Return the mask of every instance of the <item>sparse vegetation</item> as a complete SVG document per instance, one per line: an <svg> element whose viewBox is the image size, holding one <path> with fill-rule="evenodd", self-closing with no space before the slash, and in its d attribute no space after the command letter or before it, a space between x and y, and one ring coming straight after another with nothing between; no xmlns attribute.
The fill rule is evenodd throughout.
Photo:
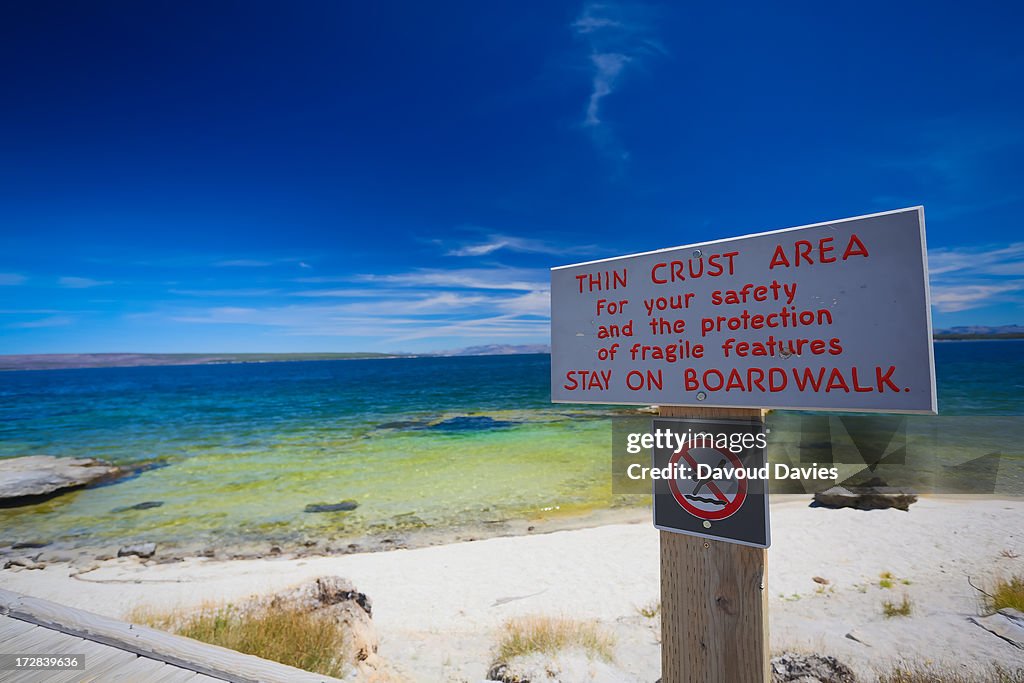
<svg viewBox="0 0 1024 683"><path fill-rule="evenodd" d="M888 601L882 603L883 614L888 618L892 618L898 616L909 616L912 611L912 604L908 596L904 595L900 603L895 603Z"/></svg>
<svg viewBox="0 0 1024 683"><path fill-rule="evenodd" d="M912 582L908 579L904 578L899 578L891 572L885 571L880 574L878 584L880 588L887 589L893 588L897 582L903 585L911 585Z"/></svg>
<svg viewBox="0 0 1024 683"><path fill-rule="evenodd" d="M898 665L890 672L878 676L878 683L1024 683L1024 669L1009 670L999 666L995 666L982 673L969 672L960 672L945 668L938 668L922 664Z"/></svg>
<svg viewBox="0 0 1024 683"><path fill-rule="evenodd" d="M657 617L660 613L661 609L661 603L657 600L652 600L652 601L643 606L639 607L638 610L639 614L644 617L650 619Z"/></svg>
<svg viewBox="0 0 1024 683"><path fill-rule="evenodd" d="M137 609L131 616L134 621L190 638L328 676L341 677L347 672L349 660L347 654L345 629L328 615L307 611L297 607L257 605L244 609L230 605L208 607L192 613L178 611L161 613Z"/></svg>
<svg viewBox="0 0 1024 683"><path fill-rule="evenodd" d="M505 624L503 636L497 648L496 658L497 662L508 662L517 657L534 653L553 654L566 649L577 647L585 651L589 656L602 659L609 662L613 661L614 637L602 629L597 623L580 621L571 619L540 616L530 616L511 619Z"/></svg>
<svg viewBox="0 0 1024 683"><path fill-rule="evenodd" d="M1004 608L1013 608L1024 612L1024 575L1017 575L1006 578L1001 578L995 581L989 591L984 592L983 599L984 608L987 612L992 613Z"/></svg>

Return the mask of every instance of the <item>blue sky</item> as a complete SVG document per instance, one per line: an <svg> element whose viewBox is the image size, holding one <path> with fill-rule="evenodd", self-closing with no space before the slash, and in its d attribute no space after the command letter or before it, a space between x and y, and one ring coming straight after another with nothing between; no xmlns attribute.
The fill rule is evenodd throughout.
<svg viewBox="0 0 1024 683"><path fill-rule="evenodd" d="M1018 38L1023 12L1015 3L586 3L570 2L359 3L301 2L8 3L0 18L0 353L139 351L423 351L492 343L547 343L550 266L922 204L926 207L936 326L1024 323L1024 196L1024 43Z"/></svg>

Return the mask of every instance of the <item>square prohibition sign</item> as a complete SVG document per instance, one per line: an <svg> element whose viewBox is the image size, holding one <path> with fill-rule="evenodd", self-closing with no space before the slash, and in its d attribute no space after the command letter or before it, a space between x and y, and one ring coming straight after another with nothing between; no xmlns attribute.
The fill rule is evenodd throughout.
<svg viewBox="0 0 1024 683"><path fill-rule="evenodd" d="M751 546L767 548L770 544L768 489L764 424L759 420L653 419L652 430L656 438L652 453L652 467L668 477L653 476L653 525L661 530Z"/></svg>

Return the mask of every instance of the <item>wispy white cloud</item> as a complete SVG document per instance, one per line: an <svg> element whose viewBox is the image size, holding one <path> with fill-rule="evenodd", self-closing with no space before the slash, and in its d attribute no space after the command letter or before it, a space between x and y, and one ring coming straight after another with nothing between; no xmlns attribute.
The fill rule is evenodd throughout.
<svg viewBox="0 0 1024 683"><path fill-rule="evenodd" d="M263 289L255 288L238 288L236 289L169 289L169 293L183 296L206 297L219 297L223 298L238 297L261 297L272 296L279 293L280 289L268 288Z"/></svg>
<svg viewBox="0 0 1024 683"><path fill-rule="evenodd" d="M1024 279L1019 279L1024 273L1024 241L1005 245L977 246L933 249L929 251L929 267L933 304L938 311L948 313L960 312L991 305L1024 302Z"/></svg>
<svg viewBox="0 0 1024 683"><path fill-rule="evenodd" d="M537 269L497 267L495 268L473 268L446 270L422 269L402 273L379 275L359 275L354 277L354 281L408 287L438 287L487 290L529 291L546 287L549 280L548 270Z"/></svg>
<svg viewBox="0 0 1024 683"><path fill-rule="evenodd" d="M929 270L932 275L941 275L958 272L979 275L1005 275L1024 274L1024 242L1017 242L1006 245L998 246L983 246L948 248L937 248L929 251Z"/></svg>
<svg viewBox="0 0 1024 683"><path fill-rule="evenodd" d="M555 244L544 240L525 238L500 234L490 234L481 242L468 244L452 249L447 254L451 256L471 257L488 255L501 250L523 253L530 253L554 255L573 254L591 254L598 250L595 245L573 245L567 246Z"/></svg>
<svg viewBox="0 0 1024 683"><path fill-rule="evenodd" d="M217 268L239 268L244 269L251 268L255 269L286 266L305 270L309 270L313 268L308 259L295 256L283 257L271 257L256 255L256 257L232 258L223 258L207 263Z"/></svg>
<svg viewBox="0 0 1024 683"><path fill-rule="evenodd" d="M591 53L590 58L595 70L592 83L592 90L589 100L583 125L594 127L601 124L600 113L601 100L611 94L614 86L625 66L630 60L629 56L619 53Z"/></svg>
<svg viewBox="0 0 1024 683"><path fill-rule="evenodd" d="M550 315L550 291L546 289L538 289L516 297L507 298L496 305L498 309L510 314L518 316L538 316L547 319Z"/></svg>
<svg viewBox="0 0 1024 683"><path fill-rule="evenodd" d="M63 311L54 309L0 309L0 315L53 315L63 313Z"/></svg>
<svg viewBox="0 0 1024 683"><path fill-rule="evenodd" d="M667 53L654 34L650 7L610 2L593 2L585 5L580 15L571 25L574 32L588 47L588 57L591 76L591 90L582 124L589 130L594 141L604 152L621 160L628 158L628 152L619 144L606 125L602 113L603 102L613 93L630 65L637 65L647 58Z"/></svg>
<svg viewBox="0 0 1024 683"><path fill-rule="evenodd" d="M0 273L0 286L14 286L22 284L27 281L27 277L16 273Z"/></svg>
<svg viewBox="0 0 1024 683"><path fill-rule="evenodd" d="M65 326L70 325L74 323L74 318L69 316L57 315L34 320L11 323L7 325L8 328L17 329L31 329L52 327Z"/></svg>
<svg viewBox="0 0 1024 683"><path fill-rule="evenodd" d="M58 279L57 283L59 287L74 289L82 289L103 286L111 284L111 281L102 281L83 277L65 276Z"/></svg>
<svg viewBox="0 0 1024 683"><path fill-rule="evenodd" d="M295 302L279 305L242 305L180 308L164 313L178 323L245 326L270 330L279 335L294 336L374 338L391 349L408 342L426 342L460 337L495 342L506 340L545 342L548 333L550 300L547 270L497 266L490 268L471 268L450 270L422 269L386 274L362 274L295 279L304 282L345 281L346 287L302 290L288 293ZM300 298L315 299L310 302L301 302Z"/></svg>
<svg viewBox="0 0 1024 683"><path fill-rule="evenodd" d="M486 337L498 340L505 338L528 338L540 340L547 336L548 320L532 313L524 314L515 309L534 310L536 306L525 306L515 301L518 297L511 297L505 300L472 301L468 298L447 295L415 301L384 301L368 305L301 305L270 307L219 307L178 311L169 317L175 322L208 325L233 325L276 329L278 333L293 336L319 336L364 337L383 339L383 343L394 344L413 339L443 338L449 336ZM495 311L504 309L511 311L495 315Z"/></svg>
<svg viewBox="0 0 1024 683"><path fill-rule="evenodd" d="M591 4L585 7L583 14L573 23L573 28L580 34L589 34L601 29L612 28L621 28L623 23L605 16L595 16L594 12L598 11L607 6L599 4Z"/></svg>
<svg viewBox="0 0 1024 683"><path fill-rule="evenodd" d="M997 296L1010 293L1021 294L1024 290L1024 281L1017 281L998 284L980 285L940 285L932 287L932 302L938 310L949 313L963 311L997 303Z"/></svg>
<svg viewBox="0 0 1024 683"><path fill-rule="evenodd" d="M231 259L227 260L224 260L213 263L215 267L259 268L272 266L275 262L255 259Z"/></svg>
<svg viewBox="0 0 1024 683"><path fill-rule="evenodd" d="M293 292L294 296L350 297L363 296L381 291L381 285L395 287L445 287L470 289L529 290L546 285L549 279L548 270L497 266L490 268L464 268L447 270L424 268L399 273L385 274L364 273L297 278L293 282L308 284L337 284L356 285L351 287Z"/></svg>
<svg viewBox="0 0 1024 683"><path fill-rule="evenodd" d="M357 299L376 298L400 296L404 290L399 289L346 287L346 288L312 289L290 292L288 296L320 299Z"/></svg>

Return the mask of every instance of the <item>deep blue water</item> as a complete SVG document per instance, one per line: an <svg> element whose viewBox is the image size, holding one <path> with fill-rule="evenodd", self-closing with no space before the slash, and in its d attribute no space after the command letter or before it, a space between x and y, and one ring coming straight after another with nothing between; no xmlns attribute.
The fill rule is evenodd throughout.
<svg viewBox="0 0 1024 683"><path fill-rule="evenodd" d="M549 358L545 355L425 358L87 369L7 372L0 374L0 457L36 453L101 455L120 463L160 458L184 443L197 444L213 439L245 447L273 433L329 424L333 432L360 434L383 423L427 418L452 412L515 410L556 410L549 400ZM1024 413L1024 341L938 342L935 348L940 415L1019 415Z"/></svg>
<svg viewBox="0 0 1024 683"><path fill-rule="evenodd" d="M356 435L385 422L462 411L551 409L548 385L549 364L547 355L520 356L357 360L29 371L0 373L0 457L35 453L96 455L122 463L159 457L183 443L232 440L242 447L258 436L319 424Z"/></svg>

